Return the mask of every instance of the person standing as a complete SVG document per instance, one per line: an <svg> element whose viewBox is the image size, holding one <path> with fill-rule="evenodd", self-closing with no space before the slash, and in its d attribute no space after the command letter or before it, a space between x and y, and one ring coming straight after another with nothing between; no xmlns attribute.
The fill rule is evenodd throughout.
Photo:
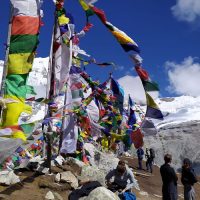
<svg viewBox="0 0 200 200"><path fill-rule="evenodd" d="M171 166L172 156L170 154L166 154L164 157L165 164L162 165L160 169L160 173L162 178L163 185L162 186L162 190L163 200L176 200L178 199L177 188L177 184L178 178L176 174L174 169Z"/></svg>
<svg viewBox="0 0 200 200"><path fill-rule="evenodd" d="M146 164L146 168L148 172L149 170L149 163L150 153L148 148L147 147L145 152Z"/></svg>
<svg viewBox="0 0 200 200"><path fill-rule="evenodd" d="M146 161L146 165L147 171L150 171L150 173L153 173L153 164L155 156L155 153L153 149L151 147L150 149L146 148L146 152L145 156L147 160Z"/></svg>
<svg viewBox="0 0 200 200"><path fill-rule="evenodd" d="M137 150L138 163L139 167L137 168L142 170L143 169L142 166L142 162L144 154L144 152L142 148L143 147L139 147Z"/></svg>
<svg viewBox="0 0 200 200"><path fill-rule="evenodd" d="M195 200L195 191L193 187L193 185L197 182L197 178L195 173L194 170L191 165L191 161L187 158L186 157L183 161L182 171L181 180L181 181L184 186L184 200Z"/></svg>

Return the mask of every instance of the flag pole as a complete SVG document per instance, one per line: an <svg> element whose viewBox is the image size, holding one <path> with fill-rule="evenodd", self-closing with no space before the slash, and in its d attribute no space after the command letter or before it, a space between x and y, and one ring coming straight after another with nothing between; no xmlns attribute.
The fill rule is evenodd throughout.
<svg viewBox="0 0 200 200"><path fill-rule="evenodd" d="M57 22L56 13L54 13L54 25L53 30L52 41L50 53L49 69L47 70L50 70L49 77L49 83L50 87L47 89L48 99L52 102L54 98L54 89L55 71L55 60L53 51L53 47L55 36L57 26L56 25ZM47 167L49 168L49 172L51 175L51 166L52 148L52 134L53 134L52 130L52 126L50 121L49 120L48 125L47 131L48 132L44 133L46 137L47 149ZM48 117L52 117L52 111L51 113L50 105L48 105L47 114Z"/></svg>
<svg viewBox="0 0 200 200"><path fill-rule="evenodd" d="M51 44L49 56L49 60L47 72L48 76L47 74L47 79L46 94L46 99L49 99L50 95L49 97L51 84L52 67L52 59L53 49L54 33L54 25L52 31ZM47 141L46 133L44 129L44 125L42 126L43 134L44 138L45 138L43 146L43 154L42 152L43 157L45 157L47 153L46 147ZM45 117L48 117L49 113L49 109L48 105L45 104ZM46 145L45 143L46 141ZM48 147L47 148L48 150Z"/></svg>

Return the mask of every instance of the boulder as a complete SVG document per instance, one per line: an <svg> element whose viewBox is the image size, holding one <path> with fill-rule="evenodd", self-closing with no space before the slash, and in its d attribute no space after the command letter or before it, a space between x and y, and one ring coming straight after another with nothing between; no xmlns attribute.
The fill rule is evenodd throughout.
<svg viewBox="0 0 200 200"><path fill-rule="evenodd" d="M10 199L10 195L2 194L0 194L0 200L9 200Z"/></svg>
<svg viewBox="0 0 200 200"><path fill-rule="evenodd" d="M57 156L55 159L55 163L61 166L61 164L62 166L65 160L61 155Z"/></svg>
<svg viewBox="0 0 200 200"><path fill-rule="evenodd" d="M119 161L119 159L112 153L105 153L98 150L93 144L89 143L85 143L84 145L84 149L89 152L90 156L89 160L92 166L97 166L99 169L104 171L106 175L110 170L111 170L116 167Z"/></svg>
<svg viewBox="0 0 200 200"><path fill-rule="evenodd" d="M85 163L74 158L70 157L71 158L67 158L65 164L63 166L63 170L67 171L66 170L69 169L68 171L70 171L74 174L79 175L81 174L82 168L83 166L87 166L86 165Z"/></svg>
<svg viewBox="0 0 200 200"><path fill-rule="evenodd" d="M45 200L54 200L55 199L54 194L50 191L46 193L48 194L45 195Z"/></svg>
<svg viewBox="0 0 200 200"><path fill-rule="evenodd" d="M64 172L60 173L61 175L60 181L66 183L70 183L71 187L75 189L78 188L78 179L69 171Z"/></svg>
<svg viewBox="0 0 200 200"><path fill-rule="evenodd" d="M69 183L59 184L54 182L54 176L50 176L44 175L39 177L38 186L41 188L48 188L55 191L65 191L71 189L71 185Z"/></svg>
<svg viewBox="0 0 200 200"><path fill-rule="evenodd" d="M99 163L98 168L104 171L106 175L110 170L111 170L117 167L117 165L119 161L119 159L115 157L116 156L112 153L102 153L100 157L100 159Z"/></svg>
<svg viewBox="0 0 200 200"><path fill-rule="evenodd" d="M52 166L54 167L51 167L51 172L54 173L54 174L63 172L63 169L59 166L60 167L56 166Z"/></svg>
<svg viewBox="0 0 200 200"><path fill-rule="evenodd" d="M59 174L58 172L55 176L55 182L60 182L61 176L60 172Z"/></svg>
<svg viewBox="0 0 200 200"><path fill-rule="evenodd" d="M77 167L81 168L86 165L85 164L85 163L76 159L72 157L70 157L66 159L66 163L70 165L75 165Z"/></svg>
<svg viewBox="0 0 200 200"><path fill-rule="evenodd" d="M87 195L86 197L82 197L78 199L80 200L86 200L87 199Z"/></svg>
<svg viewBox="0 0 200 200"><path fill-rule="evenodd" d="M82 181L84 180L91 181L99 181L97 182L101 183L101 185L105 185L105 177L106 175L104 171L99 169L95 166L84 166L82 169L81 174L82 175L77 178Z"/></svg>
<svg viewBox="0 0 200 200"><path fill-rule="evenodd" d="M13 171L1 171L0 174L0 184L5 185L10 185L15 184L19 182L20 182L20 180L18 176L16 175L15 174Z"/></svg>
<svg viewBox="0 0 200 200"><path fill-rule="evenodd" d="M56 200L63 200L63 198L59 193L55 192L53 193Z"/></svg>
<svg viewBox="0 0 200 200"><path fill-rule="evenodd" d="M98 200L96 199L101 200L120 200L119 198L116 194L109 190L104 187L99 187L90 192L90 194L83 200Z"/></svg>

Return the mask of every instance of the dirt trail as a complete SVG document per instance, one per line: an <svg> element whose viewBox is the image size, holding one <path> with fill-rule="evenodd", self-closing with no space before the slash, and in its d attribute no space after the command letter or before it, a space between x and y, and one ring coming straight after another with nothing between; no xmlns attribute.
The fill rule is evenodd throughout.
<svg viewBox="0 0 200 200"><path fill-rule="evenodd" d="M120 159L125 160L127 160L128 164L132 169L133 167L133 171L136 172L136 178L138 180L141 190L142 191L147 192L149 195L149 197L145 197L145 195L141 195L139 192L134 189L134 191L137 195L135 196L139 197L139 200L141 197L141 200L151 200L151 198L156 200L159 199L161 200L162 192L162 182L160 174L160 170L159 167L154 165L153 170L153 174L149 173L145 170L138 170L137 168L138 164L137 159L127 157L123 157ZM184 199L183 196L183 187L180 180L180 174L178 174L178 190L179 200ZM199 182L194 186L196 193L197 197L196 198L197 200L199 199L200 200L200 186ZM147 176L137 175L137 173L149 175L150 176ZM146 166L144 161L143 164L143 168L146 169Z"/></svg>

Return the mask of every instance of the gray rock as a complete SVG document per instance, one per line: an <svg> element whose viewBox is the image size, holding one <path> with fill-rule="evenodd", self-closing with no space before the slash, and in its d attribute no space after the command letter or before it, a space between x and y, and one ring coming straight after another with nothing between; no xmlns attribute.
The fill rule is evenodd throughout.
<svg viewBox="0 0 200 200"><path fill-rule="evenodd" d="M60 154L59 156L57 156L55 160L56 164L61 165L59 166L63 165L63 164L65 160Z"/></svg>
<svg viewBox="0 0 200 200"><path fill-rule="evenodd" d="M81 177L80 175L79 180L81 180L96 181L100 182L103 185L105 185L105 175L106 175L104 170L101 170L99 169L95 166L85 166L82 168Z"/></svg>
<svg viewBox="0 0 200 200"><path fill-rule="evenodd" d="M82 167L85 166L85 162L84 164L83 162L78 160L74 158L70 158L72 157L68 158L67 159L65 163L63 166L63 170L66 171L70 171L74 174L76 175L80 175L81 173Z"/></svg>
<svg viewBox="0 0 200 200"><path fill-rule="evenodd" d="M10 185L15 184L20 182L20 180L18 176L16 175L15 174L13 171L1 171L0 174L0 184L6 185Z"/></svg>
<svg viewBox="0 0 200 200"><path fill-rule="evenodd" d="M51 172L55 174L55 173L59 173L63 172L63 169L61 167L55 166L51 168Z"/></svg>
<svg viewBox="0 0 200 200"><path fill-rule="evenodd" d="M104 187L99 187L97 188L90 192L90 194L83 200L120 200L118 196L114 193Z"/></svg>
<svg viewBox="0 0 200 200"><path fill-rule="evenodd" d="M63 200L63 198L59 193L55 192L53 193L56 200Z"/></svg>
<svg viewBox="0 0 200 200"><path fill-rule="evenodd" d="M54 182L54 176L46 176L48 175L39 177L38 186L41 188L48 188L55 191L64 191L69 190L71 189L71 185L69 183L59 184Z"/></svg>
<svg viewBox="0 0 200 200"><path fill-rule="evenodd" d="M54 200L55 199L54 194L50 191L46 193L48 194L45 195L45 199L48 200Z"/></svg>
<svg viewBox="0 0 200 200"><path fill-rule="evenodd" d="M74 158L70 157L66 159L66 163L69 164L73 164L81 168L86 165L85 164L85 163Z"/></svg>
<svg viewBox="0 0 200 200"><path fill-rule="evenodd" d="M78 179L69 171L65 171L67 172L63 172L61 173L61 177L60 181L65 183L69 183L71 186L71 187L75 189L78 188Z"/></svg>
<svg viewBox="0 0 200 200"><path fill-rule="evenodd" d="M101 183L103 185L105 185L105 177L108 172L117 166L119 159L112 153L104 153L99 151L94 145L89 143L85 143L84 145L84 149L88 151L90 155L90 157L89 159L92 166L85 165L82 167L81 176L78 177L78 179L82 181L83 180L97 181ZM98 159L98 161L95 156L97 153L99 154Z"/></svg>
<svg viewBox="0 0 200 200"><path fill-rule="evenodd" d="M59 174L58 172L55 177L55 182L60 182L61 176L60 172Z"/></svg>
<svg viewBox="0 0 200 200"><path fill-rule="evenodd" d="M80 200L86 200L87 199L87 195L86 197L82 197L78 199Z"/></svg>
<svg viewBox="0 0 200 200"><path fill-rule="evenodd" d="M90 155L90 162L92 166L96 166L97 167L101 170L103 170L106 174L111 170L117 166L119 159L112 153L104 153L99 151L93 144L89 143L85 143L84 145L84 149L88 151ZM98 161L95 156L97 154L99 154L98 159Z"/></svg>

